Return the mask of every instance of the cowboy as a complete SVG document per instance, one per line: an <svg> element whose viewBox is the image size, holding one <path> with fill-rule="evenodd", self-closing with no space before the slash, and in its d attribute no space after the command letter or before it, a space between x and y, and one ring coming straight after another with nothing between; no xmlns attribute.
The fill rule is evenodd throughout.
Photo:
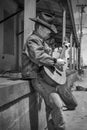
<svg viewBox="0 0 87 130"><path fill-rule="evenodd" d="M30 79L30 81L33 87L44 99L46 107L46 110L48 130L65 130L65 125L62 113L62 105L60 97L57 91L56 86L54 87L50 85L46 82L41 74L41 70L43 69L43 66L56 66L60 65L62 66L64 65L64 61L57 62L57 60L51 56L50 52L50 48L49 47L46 43L46 40L50 38L51 33L57 33L56 27L52 24L54 19L55 18L51 15L47 13L42 12L40 15L35 18L30 18L34 23L35 21L35 29L32 33L28 38L24 46L22 58L23 63L22 64L22 73L23 79ZM76 104L74 104L73 106L75 109L76 105ZM58 85L58 89L59 87L61 85Z"/></svg>

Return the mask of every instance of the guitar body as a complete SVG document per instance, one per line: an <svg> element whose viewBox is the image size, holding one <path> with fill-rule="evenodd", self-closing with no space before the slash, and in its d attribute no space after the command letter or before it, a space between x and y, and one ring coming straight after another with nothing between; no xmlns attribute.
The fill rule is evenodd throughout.
<svg viewBox="0 0 87 130"><path fill-rule="evenodd" d="M54 67L48 67L44 66L42 71L42 75L45 81L52 86L54 86L54 87L59 84L62 85L66 83L66 72L67 64L67 60L65 60L66 62L66 63L62 68L62 69ZM65 59L65 55L66 48L64 45L62 52L60 56L60 59Z"/></svg>
<svg viewBox="0 0 87 130"><path fill-rule="evenodd" d="M43 77L46 82L52 86L54 86L54 87L59 84L61 85L65 84L66 81L66 72L63 70L63 71L58 70L57 68L54 67L54 70L52 68L49 69L49 68L48 68L44 66L42 73ZM64 69L64 68L63 69Z"/></svg>

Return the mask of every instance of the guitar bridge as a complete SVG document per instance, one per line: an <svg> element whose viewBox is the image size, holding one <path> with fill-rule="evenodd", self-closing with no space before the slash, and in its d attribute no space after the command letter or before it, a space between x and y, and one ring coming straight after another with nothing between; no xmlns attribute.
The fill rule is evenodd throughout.
<svg viewBox="0 0 87 130"><path fill-rule="evenodd" d="M56 70L56 73L60 75L61 76L63 75Z"/></svg>

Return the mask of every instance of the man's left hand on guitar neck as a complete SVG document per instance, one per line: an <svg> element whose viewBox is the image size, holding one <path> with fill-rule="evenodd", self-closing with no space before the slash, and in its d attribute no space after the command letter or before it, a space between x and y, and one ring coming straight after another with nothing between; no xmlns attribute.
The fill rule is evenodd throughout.
<svg viewBox="0 0 87 130"><path fill-rule="evenodd" d="M70 43L68 42L64 42L63 45L64 47L65 45L66 49L70 47Z"/></svg>

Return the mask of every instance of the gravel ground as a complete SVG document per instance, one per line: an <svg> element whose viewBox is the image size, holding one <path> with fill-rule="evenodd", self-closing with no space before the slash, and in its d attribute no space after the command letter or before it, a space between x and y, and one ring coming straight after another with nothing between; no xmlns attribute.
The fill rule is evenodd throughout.
<svg viewBox="0 0 87 130"><path fill-rule="evenodd" d="M71 111L64 111L64 115L66 124L66 130L87 130L87 91L76 91L76 86L81 86L85 88L87 88L87 70L85 70L85 72L83 76L81 76L80 80L76 81L74 84L73 89L73 93L78 103L78 105L76 109L77 110Z"/></svg>

